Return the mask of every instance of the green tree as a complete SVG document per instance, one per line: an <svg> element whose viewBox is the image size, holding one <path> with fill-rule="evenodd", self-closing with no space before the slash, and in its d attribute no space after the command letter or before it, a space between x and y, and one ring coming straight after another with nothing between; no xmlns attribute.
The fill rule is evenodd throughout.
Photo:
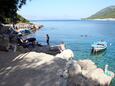
<svg viewBox="0 0 115 86"><path fill-rule="evenodd" d="M26 5L26 1L28 0L0 0L0 22L4 22L5 20L5 18L10 18L12 22L15 22L17 14L17 10L21 8L25 3Z"/></svg>

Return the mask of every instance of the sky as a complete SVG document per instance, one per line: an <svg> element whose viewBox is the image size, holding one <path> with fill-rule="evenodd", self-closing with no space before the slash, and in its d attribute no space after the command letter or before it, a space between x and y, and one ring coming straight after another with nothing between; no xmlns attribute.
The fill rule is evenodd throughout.
<svg viewBox="0 0 115 86"><path fill-rule="evenodd" d="M28 0L27 0L27 4L22 7L18 12L20 14L26 18L30 20L42 20L57 19L76 19L85 18L90 16L100 10L106 7L113 5L115 5L115 0L30 0L32 1Z"/></svg>

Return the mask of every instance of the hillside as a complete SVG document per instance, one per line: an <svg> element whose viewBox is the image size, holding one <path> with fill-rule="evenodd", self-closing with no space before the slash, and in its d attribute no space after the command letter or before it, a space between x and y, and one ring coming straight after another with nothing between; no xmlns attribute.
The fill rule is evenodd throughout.
<svg viewBox="0 0 115 86"><path fill-rule="evenodd" d="M102 19L111 18L115 18L115 6L111 6L107 7L99 11L93 15L85 19Z"/></svg>
<svg viewBox="0 0 115 86"><path fill-rule="evenodd" d="M25 19L25 18L18 14L17 15L18 20L19 18L18 22L26 23L30 23L29 20Z"/></svg>
<svg viewBox="0 0 115 86"><path fill-rule="evenodd" d="M23 23L29 23L31 22L20 15L18 14L17 13L16 20L15 19L16 23L20 23L18 22ZM12 19L10 18L4 18L4 23L8 24L12 23Z"/></svg>

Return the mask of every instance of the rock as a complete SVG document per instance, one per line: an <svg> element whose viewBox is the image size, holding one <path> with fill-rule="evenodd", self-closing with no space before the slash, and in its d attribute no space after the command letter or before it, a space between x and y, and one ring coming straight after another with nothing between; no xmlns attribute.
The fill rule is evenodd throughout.
<svg viewBox="0 0 115 86"><path fill-rule="evenodd" d="M17 51L24 52L28 52L31 51L27 48L23 48L22 46L17 46Z"/></svg>
<svg viewBox="0 0 115 86"><path fill-rule="evenodd" d="M93 62L90 60L79 60L81 61L76 62L78 61L73 61L71 65L69 62L70 66L68 70L69 70L69 75L68 86L70 85L73 86L73 85L76 86L109 86L113 77L114 76L109 76L106 74L105 73L103 70L104 69L98 68L97 67L94 62Z"/></svg>
<svg viewBox="0 0 115 86"><path fill-rule="evenodd" d="M79 60L78 63L81 67L83 71L84 70L93 70L97 68L97 67L94 62L93 62L90 60Z"/></svg>
<svg viewBox="0 0 115 86"><path fill-rule="evenodd" d="M87 70L82 70L81 72L83 76L86 76L89 71Z"/></svg>
<svg viewBox="0 0 115 86"><path fill-rule="evenodd" d="M59 58L55 58L54 56L43 53L32 52L22 53L19 55L15 57L15 53L13 54L12 52L4 53L4 52L2 53L7 55L2 56L2 54L0 55L1 57L1 61L0 68L4 70L0 71L0 78L1 76L0 82L0 86L65 86L62 84L66 84L66 80L65 80L64 81L63 76L61 80L60 74L63 74L65 78L68 77L66 71L63 72L64 69L66 65L67 60ZM12 54L7 54L10 53ZM7 60L5 59L8 58ZM18 84L16 83L19 82ZM8 56L10 57L7 57ZM11 57L13 58L10 58ZM6 60L3 60L4 59ZM3 65L3 68L2 67ZM58 72L59 70L59 73Z"/></svg>
<svg viewBox="0 0 115 86"><path fill-rule="evenodd" d="M73 61L73 62L68 69L69 75L71 77L81 73L81 66L76 62L78 61Z"/></svg>
<svg viewBox="0 0 115 86"><path fill-rule="evenodd" d="M3 37L5 38L1 37L3 38L0 37L0 50L4 50L2 51L6 50L4 51L8 50L9 45L9 41L8 37Z"/></svg>
<svg viewBox="0 0 115 86"><path fill-rule="evenodd" d="M88 79L81 74L76 74L78 75L75 75L71 77L69 77L69 79L67 83L67 86L101 86L99 85L93 81L89 79Z"/></svg>
<svg viewBox="0 0 115 86"><path fill-rule="evenodd" d="M97 81L97 84L98 82L101 86L105 85L104 86L108 85L106 86L109 86L112 79L112 77L105 75L104 71L100 68L97 68L97 69L90 71L87 75L87 77L93 80Z"/></svg>
<svg viewBox="0 0 115 86"><path fill-rule="evenodd" d="M6 33L9 29L11 27L7 26L2 26L1 30L0 28L0 33Z"/></svg>
<svg viewBox="0 0 115 86"><path fill-rule="evenodd" d="M74 54L72 50L68 49L65 50L59 54L56 55L56 57L58 57L68 60L74 57Z"/></svg>

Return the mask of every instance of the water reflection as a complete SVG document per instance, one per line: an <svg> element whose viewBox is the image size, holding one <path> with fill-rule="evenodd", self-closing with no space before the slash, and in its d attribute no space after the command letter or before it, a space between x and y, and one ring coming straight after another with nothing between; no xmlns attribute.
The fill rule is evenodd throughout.
<svg viewBox="0 0 115 86"><path fill-rule="evenodd" d="M97 52L93 52L92 49L90 55L92 56L101 57L106 55L107 51L107 49L105 49L105 50Z"/></svg>

